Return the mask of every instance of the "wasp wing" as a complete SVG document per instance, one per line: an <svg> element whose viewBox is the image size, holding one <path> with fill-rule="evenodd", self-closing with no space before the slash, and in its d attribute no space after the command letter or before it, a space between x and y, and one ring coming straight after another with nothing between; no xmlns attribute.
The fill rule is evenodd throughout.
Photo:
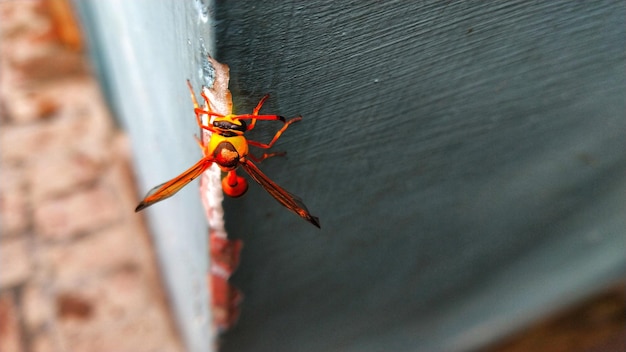
<svg viewBox="0 0 626 352"><path fill-rule="evenodd" d="M319 218L312 215L310 213L300 198L290 193L272 181L256 167L253 163L246 159L240 160L241 165L247 173L269 193L273 197L284 206L315 226L320 228Z"/></svg>
<svg viewBox="0 0 626 352"><path fill-rule="evenodd" d="M148 192L145 197L136 208L135 212L140 211L149 206L155 203L170 197L176 193L190 182L202 174L207 168L211 166L213 159L208 157L205 157L180 175L173 179L155 187Z"/></svg>

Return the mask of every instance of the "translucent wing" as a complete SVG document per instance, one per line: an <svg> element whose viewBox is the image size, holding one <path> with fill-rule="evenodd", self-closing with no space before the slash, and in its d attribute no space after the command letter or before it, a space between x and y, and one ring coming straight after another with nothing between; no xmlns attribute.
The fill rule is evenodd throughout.
<svg viewBox="0 0 626 352"><path fill-rule="evenodd" d="M253 164L249 161L245 159L240 160L241 165L250 176L258 183L273 197L284 206L315 226L320 228L319 218L312 215L310 213L304 204L301 199L285 190L272 181Z"/></svg>
<svg viewBox="0 0 626 352"><path fill-rule="evenodd" d="M147 193L145 197L136 208L135 212L140 211L149 206L155 203L170 197L176 193L190 182L202 174L207 168L211 166L213 159L208 157L205 157L180 175L173 179L153 188Z"/></svg>

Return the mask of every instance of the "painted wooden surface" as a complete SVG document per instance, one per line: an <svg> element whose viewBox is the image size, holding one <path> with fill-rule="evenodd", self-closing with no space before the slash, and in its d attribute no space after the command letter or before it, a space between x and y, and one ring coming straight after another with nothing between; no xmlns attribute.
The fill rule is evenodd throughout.
<svg viewBox="0 0 626 352"><path fill-rule="evenodd" d="M139 181L137 201L151 188L172 178L199 160L201 154L193 136L199 132L193 113L193 107L185 81L190 78L199 93L200 84L206 84L206 72L202 72L203 46L212 51L213 34L208 15L208 7L203 1L115 1L76 2L88 34L93 56L114 113L120 120L120 124L130 135L136 163L137 177ZM165 281L169 288L168 293L183 340L189 351L207 351L212 349L213 343L207 286L208 254L207 240L208 232L196 183L167 201L151 207L138 216L144 216L149 221Z"/></svg>
<svg viewBox="0 0 626 352"><path fill-rule="evenodd" d="M232 282L246 294L239 325L223 337L224 351L467 351L583 296L625 274L625 183L626 9L620 1L481 2L259 1L220 1L207 11L216 20L216 56L231 67L231 89L237 114L250 111L265 93L273 94L261 112L305 117L286 131L274 149L288 151L288 157L267 160L259 167L275 181L304 199L310 211L321 218L321 231L285 210L254 183L245 198L226 200L227 229L232 237L245 239L242 263ZM100 29L100 54L113 103L133 139L143 190L167 179L197 160L199 152L191 136L196 132L183 79L191 77L200 82L199 39L203 38L209 50L212 26L197 19L204 2L118 2L91 3L93 27ZM200 274L206 264L205 230L195 186L152 208L149 215L183 331L193 351L209 343L202 332L206 306ZM266 142L279 125L267 121L253 137Z"/></svg>
<svg viewBox="0 0 626 352"><path fill-rule="evenodd" d="M276 181L303 198L310 210L321 218L321 232L287 213L256 186L245 199L226 202L228 233L244 239L243 262L233 281L246 294L239 326L225 337L224 351L438 351L467 350L585 294L625 272L625 148L626 134L625 9L621 1L575 2L422 2L334 1L290 2L218 1L217 58L231 66L231 87L236 107L249 110L266 91L273 95L264 110L305 117L285 133L276 149L289 151L286 160L268 160L262 167Z"/></svg>

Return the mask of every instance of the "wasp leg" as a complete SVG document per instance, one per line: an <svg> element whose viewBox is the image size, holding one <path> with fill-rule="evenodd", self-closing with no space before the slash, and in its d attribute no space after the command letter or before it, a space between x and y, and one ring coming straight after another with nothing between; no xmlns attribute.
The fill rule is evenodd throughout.
<svg viewBox="0 0 626 352"><path fill-rule="evenodd" d="M194 138L196 142L200 148L200 149L204 150L205 145L204 144L204 143L201 138L197 137L199 136L194 135Z"/></svg>
<svg viewBox="0 0 626 352"><path fill-rule="evenodd" d="M255 162L260 162L268 158L276 156L284 156L288 153L284 152L274 152L270 153L262 153L264 154L260 157L258 157L249 152L247 155L247 157L251 159Z"/></svg>
<svg viewBox="0 0 626 352"><path fill-rule="evenodd" d="M258 115L258 113L265 101L269 98L269 94L265 94L267 95L263 96L253 111L253 115Z"/></svg>
<svg viewBox="0 0 626 352"><path fill-rule="evenodd" d="M285 122L285 117L278 115L258 115L259 111L264 103L269 97L269 93L263 96L257 105L253 110L252 114L247 114L237 115L233 118L240 119L251 119L251 121L248 125L246 131L252 130L255 127L257 120L277 120Z"/></svg>
<svg viewBox="0 0 626 352"><path fill-rule="evenodd" d="M194 111L196 115L196 119L198 126L202 129L208 130L208 131L212 132L216 132L212 127L211 125L205 125L202 123L201 116L204 115L222 117L225 115L207 111L200 108L195 108Z"/></svg>
<svg viewBox="0 0 626 352"><path fill-rule="evenodd" d="M202 129L205 129L215 133L211 128L202 124L201 117L203 115L215 116L219 117L223 117L224 115L210 111L210 100L202 90L201 95L204 99L207 107L207 109L201 108L198 103L197 99L192 86L189 80L187 80L188 89L189 89L191 97L194 107L194 113L195 113L198 126Z"/></svg>
<svg viewBox="0 0 626 352"><path fill-rule="evenodd" d="M199 108L199 105L197 101L196 96L194 92L193 88L188 78L187 83L188 87L190 92L192 101L193 101L194 107L195 109Z"/></svg>
<svg viewBox="0 0 626 352"><path fill-rule="evenodd" d="M261 115L247 114L244 114L240 115L236 115L232 117L235 119L251 119L252 121L248 126L247 130L251 130L254 126L256 123L256 120L279 121L285 122L285 117L278 115ZM249 126L253 126L252 128L249 128Z"/></svg>
<svg viewBox="0 0 626 352"><path fill-rule="evenodd" d="M292 123L300 121L303 118L300 116L294 118L287 121L279 131L277 131L273 138L270 142L266 144L255 141L249 140L247 140L248 144L257 147L266 149L271 148L282 134L287 128Z"/></svg>
<svg viewBox="0 0 626 352"><path fill-rule="evenodd" d="M269 94L266 94L265 96L261 98L261 99L253 111L252 115L254 116L258 116L258 113L265 101L269 98ZM257 119L255 118L254 117L249 125L248 124L247 130L252 130L255 126Z"/></svg>

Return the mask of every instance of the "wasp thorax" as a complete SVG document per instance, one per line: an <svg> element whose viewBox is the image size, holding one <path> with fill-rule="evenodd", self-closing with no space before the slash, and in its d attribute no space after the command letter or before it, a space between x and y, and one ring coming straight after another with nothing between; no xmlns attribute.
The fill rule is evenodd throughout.
<svg viewBox="0 0 626 352"><path fill-rule="evenodd" d="M230 142L225 141L218 144L215 150L213 155L216 163L222 167L228 169L235 169L239 162L239 154L235 148Z"/></svg>

